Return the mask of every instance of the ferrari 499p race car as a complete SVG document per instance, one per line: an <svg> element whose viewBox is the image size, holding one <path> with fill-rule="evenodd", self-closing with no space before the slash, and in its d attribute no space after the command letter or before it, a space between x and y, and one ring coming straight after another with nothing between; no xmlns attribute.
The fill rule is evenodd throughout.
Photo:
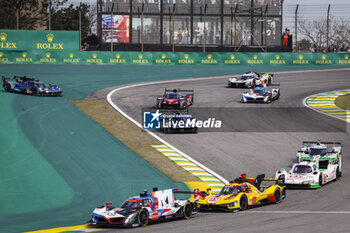
<svg viewBox="0 0 350 233"><path fill-rule="evenodd" d="M241 102L244 103L270 103L275 100L278 100L280 97L280 85L278 84L272 84L270 85L278 86L278 88L274 88L270 90L267 89L266 85L260 85L252 89L251 89L247 92L243 92Z"/></svg>
<svg viewBox="0 0 350 233"><path fill-rule="evenodd" d="M8 92L15 92L29 94L40 96L61 96L62 92L61 88L59 86L55 85L47 85L41 81L31 78L15 76L12 78L5 78L4 76L2 77L3 83L3 88Z"/></svg>
<svg viewBox="0 0 350 233"><path fill-rule="evenodd" d="M252 88L258 85L260 85L264 84L269 85L272 83L274 74L268 73L258 73L253 71L249 71L239 77L233 77L229 78L228 83L228 87L235 87L248 88Z"/></svg>
<svg viewBox="0 0 350 233"><path fill-rule="evenodd" d="M219 194L211 194L211 191L207 192L201 192L198 201L198 206L200 210L215 210L242 211L246 210L248 207L255 206L263 204L272 203L280 203L286 196L285 188L279 180L270 178L266 179L264 174L260 175L255 178L246 178L245 174L242 174L241 177L236 179L223 187ZM267 183L272 182L275 184L264 186L262 186L262 182Z"/></svg>
<svg viewBox="0 0 350 233"><path fill-rule="evenodd" d="M124 201L124 203L118 208L111 206L112 202L108 202L103 206L95 208L93 212L92 218L88 223L95 225L108 225L136 227L139 226L146 226L149 222L159 220L164 220L172 218L180 218L189 219L193 215L197 213L197 203L190 202L189 200L176 200L174 194L175 193L191 193L189 192L178 192L178 189L169 189L158 191L155 187L152 193L148 193L146 191L138 196L131 197Z"/></svg>
<svg viewBox="0 0 350 233"><path fill-rule="evenodd" d="M166 108L174 108L183 109L188 107L193 104L194 96L193 90L180 90L180 87L179 89L175 89L171 90L165 89L164 94L161 96L157 97L156 107L159 109Z"/></svg>
<svg viewBox="0 0 350 233"><path fill-rule="evenodd" d="M296 188L318 188L327 183L333 180L337 180L342 176L341 163L341 142L336 142L304 141L300 151L297 154L297 163L293 164L292 169L288 172L284 169L278 170L275 175L275 178L283 180L283 181L287 187Z"/></svg>

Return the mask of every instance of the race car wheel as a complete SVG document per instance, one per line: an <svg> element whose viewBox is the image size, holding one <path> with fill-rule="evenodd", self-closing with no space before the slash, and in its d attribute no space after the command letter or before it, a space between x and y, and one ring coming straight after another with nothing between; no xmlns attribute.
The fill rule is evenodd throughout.
<svg viewBox="0 0 350 233"><path fill-rule="evenodd" d="M8 82L5 86L4 84L4 88L6 92L11 92L11 86Z"/></svg>
<svg viewBox="0 0 350 233"><path fill-rule="evenodd" d="M342 175L342 174L339 170L339 168L337 168L336 173L336 180L338 180Z"/></svg>
<svg viewBox="0 0 350 233"><path fill-rule="evenodd" d="M286 197L286 190L284 188L282 191L282 199L285 199Z"/></svg>
<svg viewBox="0 0 350 233"><path fill-rule="evenodd" d="M270 104L272 101L270 96L266 102L268 104Z"/></svg>
<svg viewBox="0 0 350 233"><path fill-rule="evenodd" d="M281 202L281 190L278 188L276 188L274 194L274 203L277 204Z"/></svg>
<svg viewBox="0 0 350 233"><path fill-rule="evenodd" d="M323 184L322 174L320 174L319 179L319 186L321 187Z"/></svg>
<svg viewBox="0 0 350 233"><path fill-rule="evenodd" d="M32 90L31 90L33 95L36 96L38 95L37 89L36 88L32 88Z"/></svg>
<svg viewBox="0 0 350 233"><path fill-rule="evenodd" d="M184 207L183 212L183 216L185 219L189 219L192 213L192 210L193 208L190 202L187 202L185 206Z"/></svg>
<svg viewBox="0 0 350 233"><path fill-rule="evenodd" d="M280 97L280 93L279 91L275 98L277 101Z"/></svg>
<svg viewBox="0 0 350 233"><path fill-rule="evenodd" d="M149 214L147 210L143 209L141 209L138 214L138 219L137 217L138 223L141 227L145 227L148 224L149 220Z"/></svg>
<svg viewBox="0 0 350 233"><path fill-rule="evenodd" d="M270 77L268 80L268 81L267 85L271 85L272 81Z"/></svg>
<svg viewBox="0 0 350 233"><path fill-rule="evenodd" d="M247 209L248 205L248 200L246 196L247 195L242 195L240 199L240 211L243 211Z"/></svg>

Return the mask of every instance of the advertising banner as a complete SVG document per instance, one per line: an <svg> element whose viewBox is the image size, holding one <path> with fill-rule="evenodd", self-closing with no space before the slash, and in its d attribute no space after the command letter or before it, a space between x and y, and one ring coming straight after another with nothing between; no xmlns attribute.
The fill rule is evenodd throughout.
<svg viewBox="0 0 350 233"><path fill-rule="evenodd" d="M116 51L112 52L68 50L40 50L34 49L34 50L14 51L0 50L0 63L37 64L99 64L122 65L213 65L233 65L231 66L244 65L252 66L261 65L323 65L350 65L350 53L231 53L219 53L215 52L211 53L189 52L132 52Z"/></svg>
<svg viewBox="0 0 350 233"><path fill-rule="evenodd" d="M111 15L109 14L105 14L103 15L102 16L102 40L105 42L109 42L113 41L115 43L129 43L130 41L129 27L130 21L130 16L128 15L113 15L112 20L111 22ZM111 29L112 26L112 31Z"/></svg>
<svg viewBox="0 0 350 233"><path fill-rule="evenodd" d="M26 30L4 30L0 29L0 51L27 51L31 50L50 51L79 51L79 31L48 31Z"/></svg>

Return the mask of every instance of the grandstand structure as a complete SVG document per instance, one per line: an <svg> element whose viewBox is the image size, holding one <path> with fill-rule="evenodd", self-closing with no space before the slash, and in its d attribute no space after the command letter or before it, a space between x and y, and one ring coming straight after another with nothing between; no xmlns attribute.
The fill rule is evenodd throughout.
<svg viewBox="0 0 350 233"><path fill-rule="evenodd" d="M290 51L292 46L282 47L282 24L283 0L97 0L97 26L98 36L103 43L100 50L137 51L202 51L206 52L225 51L249 51L253 52L270 51ZM290 39L289 45L293 44Z"/></svg>

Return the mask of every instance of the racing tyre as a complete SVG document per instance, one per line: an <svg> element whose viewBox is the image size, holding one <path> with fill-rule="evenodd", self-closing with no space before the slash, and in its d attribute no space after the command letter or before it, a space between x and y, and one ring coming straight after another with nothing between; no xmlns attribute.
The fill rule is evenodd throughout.
<svg viewBox="0 0 350 233"><path fill-rule="evenodd" d="M266 102L266 104L270 104L272 101L270 96Z"/></svg>
<svg viewBox="0 0 350 233"><path fill-rule="evenodd" d="M138 214L137 220L139 225L142 227L144 227L148 224L149 220L149 214L147 210L143 209L141 209Z"/></svg>
<svg viewBox="0 0 350 233"><path fill-rule="evenodd" d="M276 188L274 194L274 203L277 204L281 202L281 196L282 198L281 191L279 188Z"/></svg>
<svg viewBox="0 0 350 233"><path fill-rule="evenodd" d="M279 91L275 98L277 101L280 97L280 93Z"/></svg>
<svg viewBox="0 0 350 233"><path fill-rule="evenodd" d="M38 92L36 88L32 88L32 94L35 96L39 95L38 94Z"/></svg>
<svg viewBox="0 0 350 233"><path fill-rule="evenodd" d="M242 195L240 199L240 211L243 211L247 209L248 207L248 200L246 196L247 195Z"/></svg>
<svg viewBox="0 0 350 233"><path fill-rule="evenodd" d="M272 81L270 77L268 80L268 81L267 85L271 85Z"/></svg>
<svg viewBox="0 0 350 233"><path fill-rule="evenodd" d="M11 86L8 82L5 86L4 84L4 88L6 92L11 92L12 90L11 91Z"/></svg>
<svg viewBox="0 0 350 233"><path fill-rule="evenodd" d="M338 180L342 175L342 174L339 170L339 168L337 168L336 173L336 180Z"/></svg>
<svg viewBox="0 0 350 233"><path fill-rule="evenodd" d="M185 206L184 205L183 214L184 219L190 219L192 212L193 208L190 202L187 202Z"/></svg>
<svg viewBox="0 0 350 233"><path fill-rule="evenodd" d="M279 176L278 179L278 181L279 179L281 183L280 186L283 186L285 183L285 177L283 174Z"/></svg>
<svg viewBox="0 0 350 233"><path fill-rule="evenodd" d="M286 197L286 191L285 187L282 191L282 199L285 199Z"/></svg>
<svg viewBox="0 0 350 233"><path fill-rule="evenodd" d="M322 187L323 183L322 174L320 174L319 179L319 187Z"/></svg>

